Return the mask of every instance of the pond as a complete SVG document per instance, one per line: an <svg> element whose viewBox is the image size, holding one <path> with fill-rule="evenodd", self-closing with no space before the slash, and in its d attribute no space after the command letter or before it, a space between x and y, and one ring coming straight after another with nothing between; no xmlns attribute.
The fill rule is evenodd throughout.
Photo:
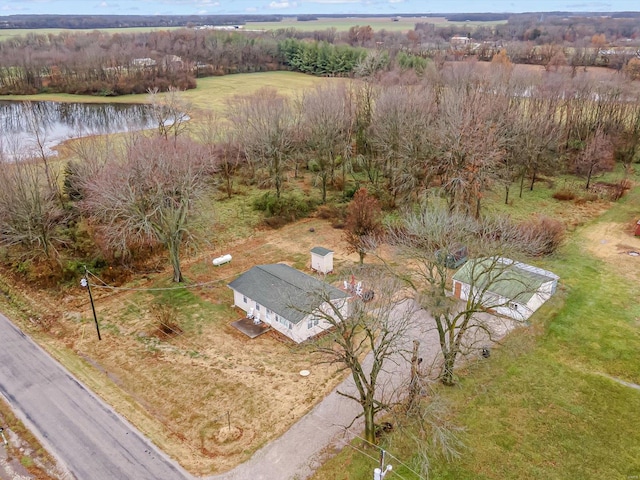
<svg viewBox="0 0 640 480"><path fill-rule="evenodd" d="M52 148L69 139L92 135L114 133L157 127L150 105L126 104L104 104L45 102L0 101L0 150L5 157L12 158L40 155L40 144L47 155L55 154Z"/></svg>

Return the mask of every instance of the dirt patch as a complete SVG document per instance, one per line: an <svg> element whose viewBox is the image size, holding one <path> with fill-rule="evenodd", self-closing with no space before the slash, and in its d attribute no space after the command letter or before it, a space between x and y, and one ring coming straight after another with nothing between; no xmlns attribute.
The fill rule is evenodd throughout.
<svg viewBox="0 0 640 480"><path fill-rule="evenodd" d="M620 274L634 281L640 281L640 255L636 255L636 253L640 254L640 237L634 236L634 224L614 223L610 222L608 223L599 223L588 228L584 233L587 243L586 245L589 252L613 265Z"/></svg>

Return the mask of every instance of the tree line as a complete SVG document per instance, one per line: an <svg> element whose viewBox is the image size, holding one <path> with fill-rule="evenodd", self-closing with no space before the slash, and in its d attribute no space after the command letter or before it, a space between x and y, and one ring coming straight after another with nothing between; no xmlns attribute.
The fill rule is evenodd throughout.
<svg viewBox="0 0 640 480"><path fill-rule="evenodd" d="M571 16L569 23L564 16L550 15L515 15L508 22L490 28L482 26L470 30L458 25L437 26L422 21L406 33L375 30L368 25L355 25L345 32L329 29L309 33L289 28L265 32L221 31L191 28L169 31L112 34L101 31L52 34L30 33L24 36L8 39L0 43L0 94L29 94L47 92L104 95L143 93L149 89L167 90L171 86L182 89L194 88L196 77L283 69L324 76L352 76L365 57L387 58L381 68L413 69L421 73L430 60L440 65L443 61L472 57L489 62L498 52L505 51L512 63L542 64L548 69L569 66L574 68L600 65L622 70L632 79L640 76L640 60L635 39L640 33L634 19L583 17ZM453 35L472 36L473 41L461 48L449 44ZM621 39L625 40L623 44L615 44Z"/></svg>

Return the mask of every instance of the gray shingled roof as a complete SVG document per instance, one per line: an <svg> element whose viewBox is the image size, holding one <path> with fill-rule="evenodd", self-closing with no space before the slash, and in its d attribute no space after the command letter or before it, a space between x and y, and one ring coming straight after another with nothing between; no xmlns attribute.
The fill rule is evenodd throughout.
<svg viewBox="0 0 640 480"><path fill-rule="evenodd" d="M322 256L326 256L328 254L334 252L331 250L323 247L317 246L311 249L311 252Z"/></svg>
<svg viewBox="0 0 640 480"><path fill-rule="evenodd" d="M303 320L308 312L312 311L319 306L323 299L333 299L348 298L348 294L328 284L284 264L257 265L230 283L229 287L295 324Z"/></svg>

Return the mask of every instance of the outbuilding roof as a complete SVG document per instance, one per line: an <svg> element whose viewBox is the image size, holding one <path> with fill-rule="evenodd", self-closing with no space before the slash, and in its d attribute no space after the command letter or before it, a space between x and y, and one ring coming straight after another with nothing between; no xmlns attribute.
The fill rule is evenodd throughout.
<svg viewBox="0 0 640 480"><path fill-rule="evenodd" d="M470 260L454 274L452 279L472 286L476 289L483 290L525 305L538 291L543 284L557 281L559 277L551 272L505 258L496 258L492 257Z"/></svg>
<svg viewBox="0 0 640 480"><path fill-rule="evenodd" d="M301 321L324 301L347 298L348 294L324 282L284 264L270 264L255 266L227 285L229 287L295 324Z"/></svg>
<svg viewBox="0 0 640 480"><path fill-rule="evenodd" d="M311 253L313 253L317 254L321 256L325 256L330 253L333 253L333 251L323 247L317 246L311 249Z"/></svg>

